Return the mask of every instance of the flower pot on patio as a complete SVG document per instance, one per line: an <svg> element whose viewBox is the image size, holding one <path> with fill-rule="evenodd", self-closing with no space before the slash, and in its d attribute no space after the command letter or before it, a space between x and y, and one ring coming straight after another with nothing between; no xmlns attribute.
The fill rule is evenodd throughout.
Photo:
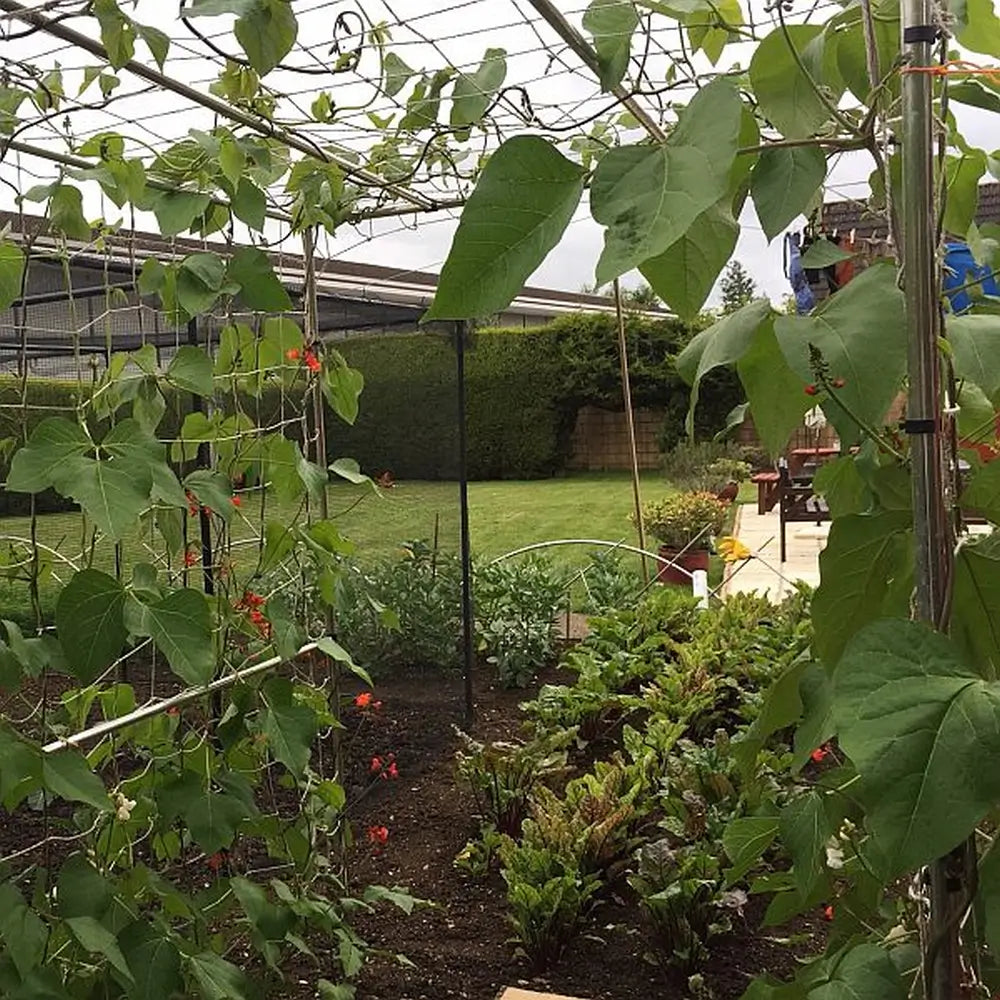
<svg viewBox="0 0 1000 1000"><path fill-rule="evenodd" d="M729 504L710 493L700 492L673 493L660 500L646 503L642 510L643 525L647 533L658 540L660 556L669 560L677 559L676 566L657 563L657 578L659 582L691 586L691 572L709 569L709 553L713 538L721 532Z"/></svg>
<svg viewBox="0 0 1000 1000"><path fill-rule="evenodd" d="M658 552L661 558L674 564L658 563L657 579L660 583L690 586L691 580L690 574L698 570L709 571L709 553L707 549L690 549L682 554L678 555L681 550L664 545L660 545Z"/></svg>

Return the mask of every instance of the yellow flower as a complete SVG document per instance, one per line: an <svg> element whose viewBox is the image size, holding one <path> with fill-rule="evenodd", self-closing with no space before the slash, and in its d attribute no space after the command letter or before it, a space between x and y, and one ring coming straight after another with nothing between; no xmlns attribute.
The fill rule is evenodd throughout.
<svg viewBox="0 0 1000 1000"><path fill-rule="evenodd" d="M716 546L719 554L725 562L730 563L743 561L752 557L750 549L735 537L728 536L718 540Z"/></svg>

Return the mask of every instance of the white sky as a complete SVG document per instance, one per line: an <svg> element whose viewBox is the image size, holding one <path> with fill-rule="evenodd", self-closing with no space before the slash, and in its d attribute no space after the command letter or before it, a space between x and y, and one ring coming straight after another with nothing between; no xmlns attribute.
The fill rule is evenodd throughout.
<svg viewBox="0 0 1000 1000"><path fill-rule="evenodd" d="M609 98L525 0L363 0L369 17L392 24L393 48L413 69L433 71L450 62L461 67L478 65L486 47L500 47L509 52L507 84L525 84L537 115L548 124L573 123L609 106ZM120 93L133 95L116 100L106 109L75 112L70 119L75 137L111 129L133 137L132 156L143 147L158 148L184 137L189 129L212 127L212 114L170 93L158 93L123 70ZM343 228L319 247L324 255L409 269L438 270L447 254L458 213L452 212L420 217L416 226L412 217ZM585 199L561 243L531 279L532 284L576 291L591 281L602 243L602 230L590 220ZM161 28L175 39L165 72L204 90L220 67L206 56L204 46L177 20L174 0L139 0L134 11L125 6L136 21ZM281 107L285 114L306 117L313 98L324 86L341 108L371 101L374 90L355 76L305 76L277 71L266 78L280 91L299 95ZM294 0L300 23L299 45L286 62L299 66L318 66L330 61L331 25L337 14L356 6L351 0ZM749 201L736 256L747 265L761 289L778 299L789 290L782 272L782 238L767 244ZM43 35L0 44L0 54L46 68L60 62L66 76L66 93L74 97L85 66L97 64L97 59ZM866 153L843 154L833 166L826 200L865 196L872 164ZM318 142L343 142L362 149L372 144L375 131L364 111L355 111L330 127L312 125L307 133ZM22 188L54 179L58 169L37 159L8 153L0 177ZM677 29L662 17L646 69L654 84L664 80L669 50L677 46ZM35 145L66 151L63 113L17 138ZM194 23L224 50L240 52L228 30L233 17L200 18ZM987 113L962 108L959 114L971 142L991 148ZM95 184L86 186L85 213L115 219L115 206L104 202ZM557 5L577 26L587 0L557 0ZM729 46L718 67L724 69L749 56L746 46ZM742 0L760 26L769 22L762 0ZM67 24L93 36L93 19L77 18ZM377 96L371 107L382 115L398 104ZM518 129L515 117L508 112L501 121L506 136ZM369 55L359 72L377 76L377 59ZM2 207L14 207L6 185L0 191ZM143 62L154 64L141 42L135 55ZM154 219L138 217L137 228L155 229ZM482 135L470 145L475 156L484 147ZM96 85L81 100L88 103L98 96ZM633 51L633 71L641 54L637 42ZM639 275L629 275L624 283L637 284ZM41 0L27 0L26 6L41 7Z"/></svg>

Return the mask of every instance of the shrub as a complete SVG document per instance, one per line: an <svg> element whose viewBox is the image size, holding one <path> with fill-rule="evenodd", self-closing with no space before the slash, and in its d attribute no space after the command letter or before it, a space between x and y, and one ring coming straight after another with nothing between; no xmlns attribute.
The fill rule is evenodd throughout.
<svg viewBox="0 0 1000 1000"><path fill-rule="evenodd" d="M643 505L642 512L643 524L646 530L668 548L682 549L690 544L692 548L699 549L709 548L713 537L719 534L723 527L728 505L709 493L678 493L657 501L650 501Z"/></svg>
<svg viewBox="0 0 1000 1000"><path fill-rule="evenodd" d="M410 544L399 558L382 560L369 569L354 565L342 575L336 620L339 635L357 660L373 673L406 666L455 668L459 664L461 616L461 564L457 557L440 553L435 556L426 545Z"/></svg>
<svg viewBox="0 0 1000 1000"><path fill-rule="evenodd" d="M741 483L749 479L752 469L750 463L739 459L724 458L715 460L706 467L705 474L705 491L709 492L718 493L723 487L732 482Z"/></svg>
<svg viewBox="0 0 1000 1000"><path fill-rule="evenodd" d="M508 617L501 617L477 624L480 641L480 648L487 653L487 662L496 667L500 684L506 688L524 688L531 684L540 668L552 659L554 648L554 625L552 620L540 620L533 617L525 619Z"/></svg>
<svg viewBox="0 0 1000 1000"><path fill-rule="evenodd" d="M701 381L698 401L694 417L694 430L696 438L711 438L726 426L727 419L732 410L743 401L742 388L736 371L730 368L716 368L707 374ZM676 389L661 397L661 403L665 402L666 413L657 441L661 452L668 452L687 437L686 422L691 388L682 382Z"/></svg>
<svg viewBox="0 0 1000 1000"><path fill-rule="evenodd" d="M339 454L356 458L364 469L374 472L389 470L399 479L457 479L459 471L457 397L455 353L450 341L436 335L357 337L344 342L341 349L351 365L364 373L366 383L356 424L337 428L329 446ZM473 479L539 478L552 475L562 468L568 455L573 413L553 403L553 387L559 382L554 340L542 331L478 333L466 357L466 375L469 476Z"/></svg>
<svg viewBox="0 0 1000 1000"><path fill-rule="evenodd" d="M533 330L485 329L477 331L466 358L470 478L537 478L561 472L569 456L570 438L579 408L589 405L618 410L623 407L615 318L605 314L574 314ZM454 349L447 339L427 334L352 338L339 345L350 364L364 372L366 385L360 415L354 427L338 429L335 444L338 455L352 455L371 471L391 470L399 478L457 479L457 429ZM668 406L667 426L673 442L683 437L689 388L675 371L675 356L690 339L691 330L672 320L654 322L635 316L627 317L633 398L636 406ZM724 425L727 413L744 398L737 376L730 371L714 371L706 378L694 419L698 433L713 434Z"/></svg>
<svg viewBox="0 0 1000 1000"><path fill-rule="evenodd" d="M679 490L693 492L717 492L730 481L742 482L749 477L751 470L746 449L730 442L702 441L691 442L685 440L676 445L664 455L662 466L665 477L669 484Z"/></svg>
<svg viewBox="0 0 1000 1000"><path fill-rule="evenodd" d="M591 553L583 580L586 596L584 608L587 612L597 614L608 612L614 609L626 607L636 599L640 582L636 570L623 565L621 554L613 550L605 552L601 551Z"/></svg>
<svg viewBox="0 0 1000 1000"><path fill-rule="evenodd" d="M565 578L542 556L532 556L515 562L509 561L488 565L477 572L475 583L477 628L482 649L497 668L500 681L506 687L523 687L530 683L539 669L552 658L555 648L554 625L556 614L567 598Z"/></svg>
<svg viewBox="0 0 1000 1000"><path fill-rule="evenodd" d="M621 410L622 402L615 318L604 314L574 314L531 330L485 329L476 332L466 358L468 448L471 479L539 478L556 474L566 466L576 414L585 404ZM359 336L336 342L347 361L365 375L360 415L352 427L328 417L328 460L354 456L367 472L391 471L397 478L458 479L458 438L455 352L448 337L426 334ZM633 398L636 406L668 406L666 425L672 444L683 436L689 389L676 373L674 360L692 332L673 319L655 322L629 315L626 328L630 343ZM717 370L707 375L695 416L696 431L711 435L724 425L726 414L744 398L735 372ZM76 380L30 378L28 385L28 430L53 412L74 410L80 393ZM301 404L301 385L285 390L269 381L257 398L242 396L241 403L261 427L270 425L281 412L282 401L297 410ZM159 435L173 439L191 406L189 394L164 388L166 411ZM0 441L20 437L22 412L14 407L0 411ZM0 375L0 401L7 405L21 403L20 380ZM231 412L231 396L221 393L214 403L223 412ZM0 500L19 512L26 502L15 495ZM299 429L288 426L286 435L295 438ZM57 504L55 496L40 502Z"/></svg>

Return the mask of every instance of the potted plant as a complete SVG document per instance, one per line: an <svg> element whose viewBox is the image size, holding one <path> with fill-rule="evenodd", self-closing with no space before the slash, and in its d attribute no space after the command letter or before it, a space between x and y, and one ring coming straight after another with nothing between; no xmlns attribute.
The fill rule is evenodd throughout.
<svg viewBox="0 0 1000 1000"><path fill-rule="evenodd" d="M699 570L708 570L710 550L713 538L722 531L728 503L707 492L681 492L645 504L641 510L644 529L660 542L659 554L664 559L677 564L671 565L660 563L657 578L664 583L689 584L689 573Z"/></svg>

